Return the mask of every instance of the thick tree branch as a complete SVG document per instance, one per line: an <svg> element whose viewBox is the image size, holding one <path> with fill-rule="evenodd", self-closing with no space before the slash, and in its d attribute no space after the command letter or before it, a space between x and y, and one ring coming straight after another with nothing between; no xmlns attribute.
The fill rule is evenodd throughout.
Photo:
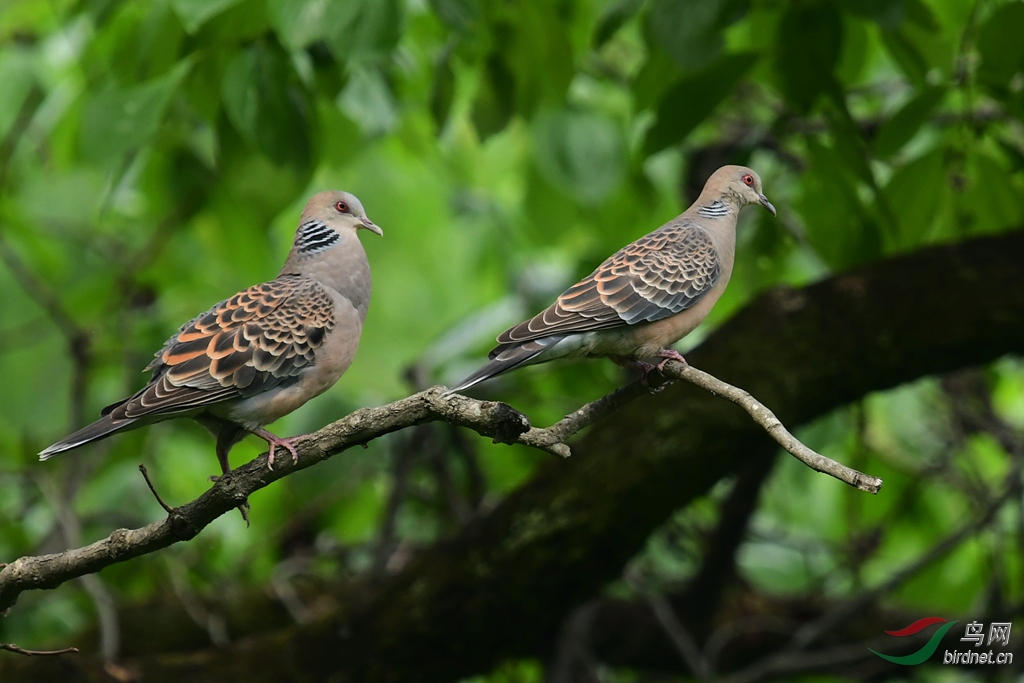
<svg viewBox="0 0 1024 683"><path fill-rule="evenodd" d="M686 383L678 383L656 396L641 396L622 408L614 419L600 420L574 447L577 456L568 461L552 461L523 486L456 536L419 553L397 574L373 585L357 584L332 597L336 607L314 621L238 641L232 648L136 659L132 664L148 681L183 680L201 674L228 682L273 680L404 681L450 680L487 670L503 658L544 651L557 632L564 614L614 578L666 517L751 460L767 457L776 446L745 414ZM799 425L866 394L923 376L981 363L1024 349L1024 284L1018 267L1024 255L1024 231L924 250L878 263L805 288L773 290L753 302L687 356L692 363L754 393L788 424ZM190 505L218 505L223 513L246 495L234 485L244 477L275 478L258 459ZM351 430L345 448L369 436L370 420L396 430L398 417L387 407L358 412L337 424ZM317 461L325 442L304 444L302 466ZM75 658L82 668L62 680L85 680L88 659ZM427 405L411 411L432 420ZM21 671L38 660L17 660ZM941 286L943 297L923 296Z"/></svg>
<svg viewBox="0 0 1024 683"><path fill-rule="evenodd" d="M53 588L66 581L192 538L219 516L238 506L254 492L291 473L308 467L354 446L407 427L432 421L442 420L471 429L498 442L526 444L560 455L568 455L568 447L561 441L590 423L581 419L569 427L561 426L555 432L531 427L527 417L505 404L446 394L444 387L435 387L382 407L361 409L298 442L299 460L294 466L282 466L269 470L265 454L221 477L206 493L188 504L172 508L161 502L169 514L167 518L138 529L118 529L106 538L84 547L48 555L23 557L6 564L0 571L0 610L9 609L24 590Z"/></svg>

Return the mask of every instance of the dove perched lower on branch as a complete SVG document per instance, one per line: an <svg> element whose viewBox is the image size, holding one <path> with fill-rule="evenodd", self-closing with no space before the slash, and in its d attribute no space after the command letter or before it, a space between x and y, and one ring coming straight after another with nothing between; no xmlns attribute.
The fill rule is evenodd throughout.
<svg viewBox="0 0 1024 683"><path fill-rule="evenodd" d="M459 391L516 368L560 358L605 357L637 363L647 372L654 366L643 361L660 359L659 370L668 359L685 360L670 346L687 335L702 322L726 288L733 268L738 214L748 204L760 204L775 216L776 210L762 192L762 181L753 170L740 166L723 166L711 176L694 204L679 216L612 255L592 273L559 296L555 303L534 317L505 331L496 339L500 344L489 353L490 362L449 390Z"/></svg>
<svg viewBox="0 0 1024 683"><path fill-rule="evenodd" d="M332 387L351 364L359 342L371 292L371 277L366 254L356 234L361 227L381 236L383 231L367 217L359 200L348 192L330 191L314 195L304 208L291 250L277 279L249 288L221 302L182 326L166 343L146 369L154 372L147 385L130 397L104 408L100 419L40 452L41 460L116 433L173 418L192 417L204 425L216 436L216 451L223 473L229 472L228 451L248 434L259 436L269 444L269 465L273 467L276 446L285 448L297 459L292 440L278 437L262 428Z"/></svg>

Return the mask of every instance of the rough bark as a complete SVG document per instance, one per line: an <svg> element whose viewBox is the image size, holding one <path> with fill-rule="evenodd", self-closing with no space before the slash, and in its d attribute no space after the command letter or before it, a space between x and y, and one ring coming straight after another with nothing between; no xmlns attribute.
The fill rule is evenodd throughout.
<svg viewBox="0 0 1024 683"><path fill-rule="evenodd" d="M423 551L398 574L377 585L348 587L335 596L337 606L311 625L287 627L243 640L226 649L137 658L126 665L147 681L447 681L487 670L504 658L541 651L555 639L562 617L617 575L657 524L751 459L768 457L776 446L738 407L681 382L661 393L640 398L595 426L574 446L572 459L548 463L532 480L457 536ZM752 392L790 426L804 423L858 397L927 375L987 362L1024 349L1024 230L921 251L876 263L802 289L780 288L759 297L687 356L694 365ZM104 680L100 665L89 657L75 656L0 661L2 680Z"/></svg>

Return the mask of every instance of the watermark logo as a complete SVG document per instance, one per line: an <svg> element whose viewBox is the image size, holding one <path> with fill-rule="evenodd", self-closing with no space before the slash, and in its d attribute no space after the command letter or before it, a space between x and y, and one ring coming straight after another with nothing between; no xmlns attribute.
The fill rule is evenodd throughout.
<svg viewBox="0 0 1024 683"><path fill-rule="evenodd" d="M973 621L965 626L965 635L960 640L964 642L974 642L974 648L980 648L983 643L987 646L995 645L999 647L1008 647L1011 628L1011 622L993 622L989 624L986 641L984 624ZM996 652L990 649L986 652L980 652L976 650L959 651L955 650L945 650L943 658L943 664L1012 664L1013 652Z"/></svg>
<svg viewBox="0 0 1024 683"><path fill-rule="evenodd" d="M943 636L958 622L954 620L950 622L940 617L931 616L920 619L902 629L886 632L889 636L904 637L914 635L935 624L944 623L918 651L902 656L893 656L878 652L869 648L872 653L890 662L902 665L917 665L922 663L934 654Z"/></svg>
<svg viewBox="0 0 1024 683"><path fill-rule="evenodd" d="M869 648L872 653L892 663L909 666L923 663L934 654L944 636L959 621L948 621L940 617L933 616L920 619L902 629L885 632L890 636L905 637L914 635L936 624L942 624L922 647L913 653L901 656L888 655ZM964 637L960 638L961 642L973 643L974 648L979 648L984 644L1004 648L1009 646L1011 626L1010 622L991 622L986 632L985 624L975 621L966 624ZM946 649L942 659L943 664L1012 664L1013 652L1003 652L970 650L962 651Z"/></svg>

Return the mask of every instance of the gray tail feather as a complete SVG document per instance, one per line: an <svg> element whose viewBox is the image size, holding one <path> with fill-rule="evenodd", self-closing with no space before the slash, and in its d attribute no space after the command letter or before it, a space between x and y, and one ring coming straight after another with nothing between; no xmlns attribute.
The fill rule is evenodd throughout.
<svg viewBox="0 0 1024 683"><path fill-rule="evenodd" d="M136 419L115 421L108 415L104 415L100 419L81 429L45 449L39 453L40 460L45 461L61 453L78 447L93 441L101 439L118 432L131 428L135 425Z"/></svg>
<svg viewBox="0 0 1024 683"><path fill-rule="evenodd" d="M447 393L462 391L488 379L503 374L519 367L537 362L537 358L546 350L562 340L565 336L555 336L519 343L499 345L489 353L491 360L486 364L450 389Z"/></svg>

